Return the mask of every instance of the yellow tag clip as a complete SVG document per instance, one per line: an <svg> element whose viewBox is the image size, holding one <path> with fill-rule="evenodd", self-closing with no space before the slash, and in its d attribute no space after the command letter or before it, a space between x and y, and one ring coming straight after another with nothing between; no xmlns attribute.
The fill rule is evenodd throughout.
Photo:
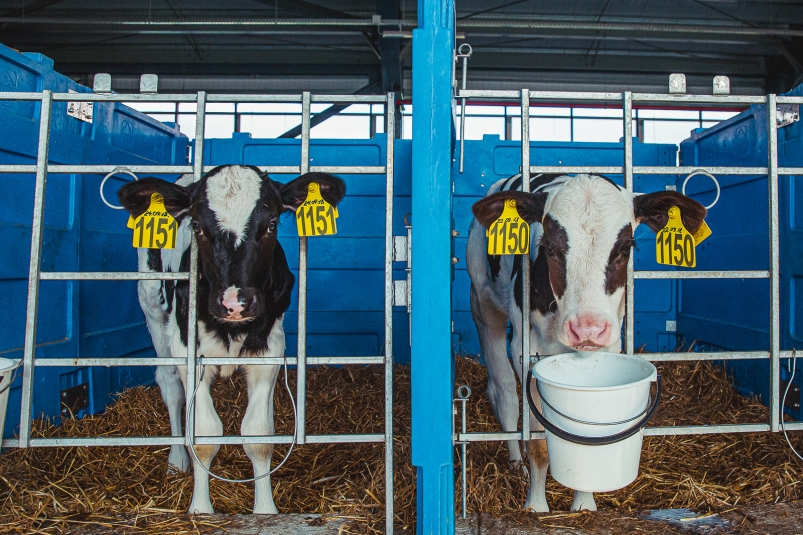
<svg viewBox="0 0 803 535"><path fill-rule="evenodd" d="M333 235L337 233L336 220L339 216L337 209L321 197L319 184L313 182L308 185L308 192L306 200L299 207L296 212L296 218L298 235L304 237L310 236Z"/></svg>
<svg viewBox="0 0 803 535"><path fill-rule="evenodd" d="M518 213L515 199L506 199L502 213L486 232L488 239L488 255L523 255L529 253L530 238L529 233L529 225Z"/></svg>
<svg viewBox="0 0 803 535"><path fill-rule="evenodd" d="M175 248L178 225L175 219L166 210L163 197L158 193L153 192L151 196L151 201L147 210L135 219L130 215L127 226L133 230L133 248L147 248L170 249Z"/></svg>
<svg viewBox="0 0 803 535"><path fill-rule="evenodd" d="M696 267L696 245L712 233L703 223L697 233L701 237L698 242L683 225L680 210L676 205L668 210L668 221L664 228L659 231L656 236L656 260L658 264L692 268ZM707 232L703 229L704 225Z"/></svg>

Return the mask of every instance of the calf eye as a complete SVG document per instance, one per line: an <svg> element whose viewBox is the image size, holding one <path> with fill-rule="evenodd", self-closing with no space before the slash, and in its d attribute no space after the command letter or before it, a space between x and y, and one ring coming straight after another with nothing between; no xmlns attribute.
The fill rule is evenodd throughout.
<svg viewBox="0 0 803 535"><path fill-rule="evenodd" d="M555 251L549 243L544 243L544 248L548 256L553 256L556 254Z"/></svg>
<svg viewBox="0 0 803 535"><path fill-rule="evenodd" d="M199 223L195 221L192 221L191 225L194 232L198 235L202 235L203 233L201 227Z"/></svg>
<svg viewBox="0 0 803 535"><path fill-rule="evenodd" d="M271 232L275 231L276 227L276 223L277 222L273 221L269 224L268 228Z"/></svg>

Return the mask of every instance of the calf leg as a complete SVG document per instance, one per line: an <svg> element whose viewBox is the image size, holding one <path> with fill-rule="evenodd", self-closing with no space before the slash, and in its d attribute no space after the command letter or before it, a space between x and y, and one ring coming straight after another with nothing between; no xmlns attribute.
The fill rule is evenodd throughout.
<svg viewBox="0 0 803 535"><path fill-rule="evenodd" d="M203 467L209 469L213 460L219 449L219 445L195 445L194 449L197 459L193 457L194 485L192 501L189 508L190 513L213 514L214 510L209 495L209 475ZM195 408L195 436L223 436L223 425L215 410L210 392L210 389L214 374L211 369L207 369L198 387L194 402ZM186 367L179 367L182 382L186 387Z"/></svg>
<svg viewBox="0 0 803 535"><path fill-rule="evenodd" d="M589 492L575 491L571 509L573 511L587 510L591 511L595 511L597 510L594 498L593 493Z"/></svg>
<svg viewBox="0 0 803 535"><path fill-rule="evenodd" d="M507 356L506 337L507 316L488 302L483 302L472 283L470 297L473 318L478 331L482 354L484 356L488 372L488 383L487 392L496 417L505 432L515 432L518 426L519 412L519 401L516 391L516 379ZM522 458L519 444L516 439L507 442L510 463L515 466L522 462Z"/></svg>
<svg viewBox="0 0 803 535"><path fill-rule="evenodd" d="M176 367L166 366L158 366L155 376L156 381L160 388L162 398L168 410L172 436L182 436L182 412L185 401L185 390ZM174 444L170 449L168 461L168 466L173 467L183 472L187 472L190 467L189 456L184 446Z"/></svg>
<svg viewBox="0 0 803 535"><path fill-rule="evenodd" d="M549 507L546 500L545 489L547 472L549 463L547 446L545 438L538 440L531 440L527 442L527 446L530 468L530 484L524 508L537 512L549 512Z"/></svg>
<svg viewBox="0 0 803 535"><path fill-rule="evenodd" d="M280 366L262 365L247 366L246 373L249 399L247 409L242 422L241 432L242 436L257 435L274 435L274 407L273 403L274 389ZM244 450L252 462L255 478L269 473L274 446L270 444L244 444ZM255 481L255 497L253 514L278 514L272 495L270 475Z"/></svg>

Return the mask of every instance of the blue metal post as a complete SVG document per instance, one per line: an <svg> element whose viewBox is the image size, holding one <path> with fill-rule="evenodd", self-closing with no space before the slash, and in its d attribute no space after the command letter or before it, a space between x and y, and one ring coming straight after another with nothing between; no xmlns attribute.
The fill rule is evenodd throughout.
<svg viewBox="0 0 803 535"><path fill-rule="evenodd" d="M413 31L413 90L412 257L412 461L417 469L417 534L454 534L454 484L452 430L453 364L451 349L451 229L452 187L451 174L453 143L452 85L454 58L454 0L418 0L418 29Z"/></svg>

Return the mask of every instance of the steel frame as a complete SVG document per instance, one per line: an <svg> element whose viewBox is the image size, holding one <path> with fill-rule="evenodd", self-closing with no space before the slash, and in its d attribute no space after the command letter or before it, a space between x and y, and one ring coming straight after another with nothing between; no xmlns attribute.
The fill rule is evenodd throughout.
<svg viewBox="0 0 803 535"><path fill-rule="evenodd" d="M778 104L803 104L803 97L779 96L717 96L632 93L602 93L531 91L524 89L520 91L459 90L454 98L520 100L522 110L522 140L529 140L529 107L531 102L586 103L590 102L611 104L623 108L623 166L530 166L529 143L522 141L522 191L528 191L530 173L576 173L623 174L626 190L633 192L633 174L686 175L699 168L715 174L744 175L764 175L768 176L770 237L770 270L747 271L634 271L632 255L628 264L625 327L625 349L627 354L634 354L634 279L700 279L705 278L770 279L770 347L768 351L655 353L639 355L653 362L747 359L770 359L770 417L768 422L725 425L664 426L645 428L644 435L651 436L686 435L721 433L778 432L782 415L779 409L780 383L780 358L792 358L792 351L780 351L780 270L778 204L778 175L803 174L803 167L778 167L776 113L768 113L768 163L766 167L688 167L633 166L632 111L634 104L648 105L653 104L668 107L726 107L736 105L766 104L769 111L777 108ZM486 441L526 440L545 437L544 432L530 432L528 405L522 400L522 430L515 432L483 433L454 433L455 444ZM523 307L528 307L529 289L529 271L524 269ZM786 430L803 430L803 422L785 423ZM529 355L529 336L522 336L522 354ZM522 319L524 333L529 331L529 317L525 314ZM532 359L521 359L524 377Z"/></svg>
<svg viewBox="0 0 803 535"><path fill-rule="evenodd" d="M187 358L99 358L35 359L39 285L41 280L188 280L190 305L188 339L195 339L198 255L193 236L190 272L163 273L109 272L41 272L41 259L46 181L49 173L105 174L113 171L117 165L49 165L48 160L50 122L53 103L63 101L102 102L197 102L194 161L192 166L126 166L133 173L192 173L196 182L213 166L203 166L205 114L206 104L212 102L301 102L302 108L300 166L260 166L262 170L272 173L301 174L314 171L347 174L386 174L384 285L384 356L310 357L306 353L307 238L300 237L298 279L298 336L297 357L287 359L287 365L296 365L298 370L296 436L297 444L328 443L385 443L386 533L393 533L393 326L392 322L393 290L393 221L395 93L383 95L314 95L306 91L300 95L254 95L224 94L208 95L203 91L196 94L109 94L55 93L45 89L40 93L0 92L0 100L38 101L41 105L37 165L0 165L0 174L17 173L34 173L36 182L33 214L22 382L22 401L19 439L3 439L1 447L10 448L84 446L152 446L208 444L225 444L240 445L250 443L290 444L293 435L196 437L194 431L194 404L183 436L137 437L36 438L31 435L34 369L38 366L187 366L187 383L197 386L196 365L246 364L282 365L284 358L247 358L197 357L195 344L188 347ZM306 368L315 365L381 365L385 367L385 426L384 433L307 435L306 430ZM385 105L387 144L385 166L309 166L311 102L342 103L376 103Z"/></svg>

